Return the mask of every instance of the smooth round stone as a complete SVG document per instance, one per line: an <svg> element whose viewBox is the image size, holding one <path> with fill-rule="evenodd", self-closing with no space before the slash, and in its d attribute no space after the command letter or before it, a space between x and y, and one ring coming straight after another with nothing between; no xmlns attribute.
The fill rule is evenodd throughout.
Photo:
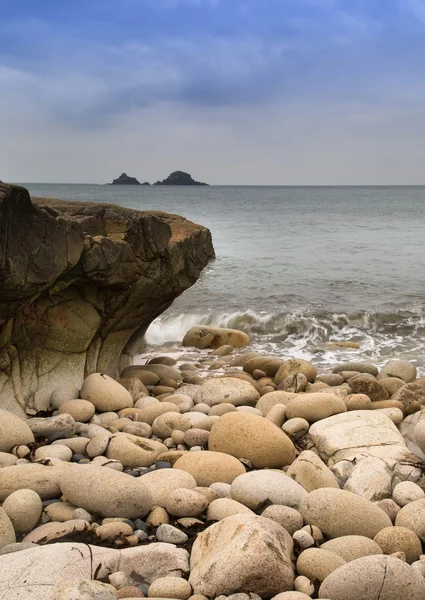
<svg viewBox="0 0 425 600"><path fill-rule="evenodd" d="M236 457L250 460L254 467L260 468L267 467L281 467L292 463L295 458L295 448L288 436L278 427L263 417L245 413L234 412L223 415L212 427L209 438L209 450L226 453Z"/></svg>
<svg viewBox="0 0 425 600"><path fill-rule="evenodd" d="M72 515L72 519L74 520L79 519L84 520L90 523L92 522L93 518L91 514L87 511L81 508L78 508L73 511Z"/></svg>
<svg viewBox="0 0 425 600"><path fill-rule="evenodd" d="M101 433L93 437L88 444L86 448L86 452L89 457L93 458L104 454L108 446L112 436L108 431L105 430Z"/></svg>
<svg viewBox="0 0 425 600"><path fill-rule="evenodd" d="M418 559L422 553L422 548L421 541L415 533L409 529L402 527L394 526L396 527L389 527L382 530L375 536L374 540L382 549L383 553L388 555L398 552L403 552L406 557L406 561L410 564Z"/></svg>
<svg viewBox="0 0 425 600"><path fill-rule="evenodd" d="M315 525L330 538L348 535L362 535L373 539L380 530L392 525L391 521L385 512L371 502L364 498L348 491L331 488L323 488L312 491L301 504L300 511L307 524Z"/></svg>
<svg viewBox="0 0 425 600"><path fill-rule="evenodd" d="M296 577L294 582L294 586L295 590L304 594L309 597L313 595L315 589L314 585L310 580L310 579L304 576L300 575L300 576Z"/></svg>
<svg viewBox="0 0 425 600"><path fill-rule="evenodd" d="M337 480L335 476L332 472L320 458L316 453L305 449L297 458L288 469L287 474L303 487L308 493L315 489L327 487L339 488Z"/></svg>
<svg viewBox="0 0 425 600"><path fill-rule="evenodd" d="M0 549L10 544L14 544L16 541L15 531L12 522L7 513L3 508L0 508Z"/></svg>
<svg viewBox="0 0 425 600"><path fill-rule="evenodd" d="M210 489L211 489L221 497L224 498L231 498L231 484L218 482L210 485Z"/></svg>
<svg viewBox="0 0 425 600"><path fill-rule="evenodd" d="M192 593L192 589L189 583L184 579L176 577L165 577L156 579L150 586L148 593L148 598L173 598L177 600L188 600Z"/></svg>
<svg viewBox="0 0 425 600"><path fill-rule="evenodd" d="M184 544L188 540L188 536L183 532L176 528L168 524L161 524L157 529L155 534L158 541L161 542L175 544Z"/></svg>
<svg viewBox="0 0 425 600"><path fill-rule="evenodd" d="M371 400L367 395L363 394L349 394L344 400L348 411L357 410L369 410L371 407Z"/></svg>
<svg viewBox="0 0 425 600"><path fill-rule="evenodd" d="M95 407L98 412L107 412L121 410L125 408L133 406L133 400L130 393L121 385L107 375L102 373L94 373L85 378L80 393L82 399L90 401Z"/></svg>
<svg viewBox="0 0 425 600"><path fill-rule="evenodd" d="M294 439L298 439L305 435L309 430L310 424L306 419L300 418L293 418L286 421L282 426L282 431L287 434L290 438Z"/></svg>
<svg viewBox="0 0 425 600"><path fill-rule="evenodd" d="M50 400L50 405L53 409L57 410L63 402L79 398L80 394L79 388L75 386L62 386L57 388L51 393Z"/></svg>
<svg viewBox="0 0 425 600"><path fill-rule="evenodd" d="M95 413L95 406L90 402L86 400L70 400L63 403L59 406L58 412L59 414L66 413L71 415L76 421L81 422L86 422L90 420Z"/></svg>
<svg viewBox="0 0 425 600"><path fill-rule="evenodd" d="M81 579L65 583L58 588L54 597L53 600L116 600L117 597L112 588L108 585L96 580L91 580Z"/></svg>
<svg viewBox="0 0 425 600"><path fill-rule="evenodd" d="M295 358L291 358L284 361L276 373L274 380L276 384L280 384L286 377L293 375L302 374L306 377L309 382L313 382L315 380L317 373L316 367L309 362L302 359Z"/></svg>
<svg viewBox="0 0 425 600"><path fill-rule="evenodd" d="M207 511L207 521L220 521L227 517L232 516L236 514L245 514L243 513L255 514L250 509L243 504L234 500L227 498L221 498L213 501L209 504Z"/></svg>
<svg viewBox="0 0 425 600"><path fill-rule="evenodd" d="M286 405L286 415L288 419L297 418L302 418L311 423L327 418L335 414L346 412L347 408L343 399L332 393L308 393L304 394L300 394Z"/></svg>
<svg viewBox="0 0 425 600"><path fill-rule="evenodd" d="M66 446L72 450L73 454L77 454L84 455L88 444L91 438L85 437L78 436L80 437L68 438L62 440L54 441L52 444L53 446L58 445Z"/></svg>
<svg viewBox="0 0 425 600"><path fill-rule="evenodd" d="M382 548L378 545L376 541L363 536L349 535L335 538L326 542L319 547L322 549L327 550L341 557L347 562L366 556L372 555L383 554Z"/></svg>
<svg viewBox="0 0 425 600"><path fill-rule="evenodd" d="M299 508L302 501L308 497L307 491L290 477L281 471L273 470L261 470L246 473L236 478L231 485L231 497L251 509L256 510L263 502L268 501L275 505L282 505L297 509Z"/></svg>
<svg viewBox="0 0 425 600"><path fill-rule="evenodd" d="M179 488L172 491L168 497L165 508L169 514L178 517L184 517L197 516L203 513L206 509L208 505L208 500L202 495L192 490Z"/></svg>
<svg viewBox="0 0 425 600"><path fill-rule="evenodd" d="M155 464L155 468L158 470L164 469L168 469L172 468L173 464L169 461L161 460L157 460Z"/></svg>
<svg viewBox="0 0 425 600"><path fill-rule="evenodd" d="M263 394L256 404L256 408L261 411L264 416L270 411L273 406L280 404L287 405L289 401L296 397L297 394L289 392L278 390L280 391L273 391Z"/></svg>
<svg viewBox="0 0 425 600"><path fill-rule="evenodd" d="M378 380L380 385L387 391L390 397L398 391L402 387L406 384L402 379L390 377L380 378L378 375Z"/></svg>
<svg viewBox="0 0 425 600"><path fill-rule="evenodd" d="M207 446L209 437L209 432L205 430L201 429L194 428L190 429L184 433L183 441L186 445L190 447L199 446Z"/></svg>
<svg viewBox="0 0 425 600"><path fill-rule="evenodd" d="M0 452L10 452L14 446L32 444L34 441L34 435L27 423L22 419L8 411L0 409Z"/></svg>
<svg viewBox="0 0 425 600"><path fill-rule="evenodd" d="M111 439L106 450L106 457L112 459L120 461L123 466L132 468L139 467L148 467L152 466L159 455L167 450L166 446L160 442L149 439L122 433L115 433Z"/></svg>
<svg viewBox="0 0 425 600"><path fill-rule="evenodd" d="M163 439L169 438L174 430L186 431L192 428L192 424L186 416L175 412L169 412L161 415L154 420L152 427L153 434Z"/></svg>
<svg viewBox="0 0 425 600"><path fill-rule="evenodd" d="M198 412L208 415L211 407L208 404L204 403L198 403L200 404L196 404L192 409L192 412Z"/></svg>
<svg viewBox="0 0 425 600"><path fill-rule="evenodd" d="M304 593L295 591L291 591L289 592L284 592L277 595L272 598L271 600L310 600L311 598L312 597Z"/></svg>
<svg viewBox="0 0 425 600"><path fill-rule="evenodd" d="M138 422L132 422L131 425L127 425L123 428L123 432L142 437L151 438L152 436L152 427L146 423Z"/></svg>
<svg viewBox="0 0 425 600"><path fill-rule="evenodd" d="M50 504L44 508L44 513L49 517L50 521L60 522L64 522L69 521L74 519L73 514L76 508L72 503L59 501Z"/></svg>
<svg viewBox="0 0 425 600"><path fill-rule="evenodd" d="M243 380L230 377L220 377L206 380L201 386L194 398L195 404L204 403L210 407L223 403L229 403L235 406L254 406L259 399L260 395L252 384L248 381Z"/></svg>
<svg viewBox="0 0 425 600"><path fill-rule="evenodd" d="M82 454L74 454L71 459L71 462L75 463L79 463L80 461L85 460L85 456Z"/></svg>
<svg viewBox="0 0 425 600"><path fill-rule="evenodd" d="M391 499L387 498L376 502L376 505L380 508L389 516L390 520L394 523L397 515L400 510L400 506Z"/></svg>
<svg viewBox="0 0 425 600"><path fill-rule="evenodd" d="M42 446L37 449L34 454L35 459L56 458L65 462L69 462L71 459L73 454L71 449L68 447L60 444L50 445Z"/></svg>
<svg viewBox="0 0 425 600"><path fill-rule="evenodd" d="M287 530L291 536L298 530L302 528L303 524L303 518L299 512L291 507L279 505L271 505L262 512L261 516L269 519L277 523Z"/></svg>
<svg viewBox="0 0 425 600"><path fill-rule="evenodd" d="M51 465L44 465L36 463L20 464L0 469L0 502L5 500L12 492L22 489L32 489L44 500L60 497L59 480L62 472L72 465L59 461Z"/></svg>
<svg viewBox="0 0 425 600"><path fill-rule="evenodd" d="M174 464L174 469L180 469L189 473L195 478L198 486L203 486L207 487L214 483L231 483L238 476L245 473L245 469L241 462L234 457L221 452L204 451L200 452L195 452L187 453L180 457Z"/></svg>
<svg viewBox="0 0 425 600"><path fill-rule="evenodd" d="M274 406L269 410L265 416L265 418L273 423L278 427L282 427L283 423L285 422L286 416L286 405L279 405Z"/></svg>
<svg viewBox="0 0 425 600"><path fill-rule="evenodd" d="M323 582L327 576L340 567L346 564L346 561L335 553L319 548L308 548L299 555L296 565L296 569L299 575L307 576L311 580L318 580L319 582Z"/></svg>
<svg viewBox="0 0 425 600"><path fill-rule="evenodd" d="M335 366L332 372L335 374L340 373L345 371L349 371L361 373L366 373L374 376L378 376L378 368L370 363L362 362L348 362L350 363L345 363Z"/></svg>
<svg viewBox="0 0 425 600"><path fill-rule="evenodd" d="M16 533L26 533L35 527L42 513L42 502L40 497L37 493L30 489L22 489L14 492L9 496L5 500L2 507L10 519Z"/></svg>
<svg viewBox="0 0 425 600"><path fill-rule="evenodd" d="M420 420L419 420L414 429L414 440L419 448L424 454L425 452L425 418Z"/></svg>
<svg viewBox="0 0 425 600"><path fill-rule="evenodd" d="M112 540L121 537L125 536L129 536L133 534L133 530L131 526L124 522L112 522L110 523L103 524L96 529L96 536L102 540L106 540L108 539Z"/></svg>
<svg viewBox="0 0 425 600"><path fill-rule="evenodd" d="M294 541L301 550L304 550L314 545L315 541L312 535L307 530L302 529L295 532L292 537Z"/></svg>
<svg viewBox="0 0 425 600"><path fill-rule="evenodd" d="M19 458L14 455L6 452L0 452L0 468L11 466L13 466L17 464L18 459Z"/></svg>
<svg viewBox="0 0 425 600"><path fill-rule="evenodd" d="M402 507L412 502L425 498L425 493L416 483L408 481L404 481L399 483L394 487L392 495L392 499L401 507Z"/></svg>
<svg viewBox="0 0 425 600"><path fill-rule="evenodd" d="M188 472L175 468L177 469L165 469L155 470L143 476L143 483L151 494L154 506L160 506L165 507L168 498L172 491L183 488L188 489L194 489L197 485L195 478Z"/></svg>
<svg viewBox="0 0 425 600"><path fill-rule="evenodd" d="M153 509L146 518L146 524L151 527L158 527L164 524L169 524L169 516L166 510L162 507L157 506L153 508Z"/></svg>
<svg viewBox="0 0 425 600"><path fill-rule="evenodd" d="M384 366L380 372L377 377L378 380L383 378L392 377L397 378L402 380L406 383L411 383L416 379L417 375L417 371L415 366L411 363L407 361L403 360L391 360Z"/></svg>
<svg viewBox="0 0 425 600"><path fill-rule="evenodd" d="M210 408L209 412L209 416L221 416L230 412L234 412L236 411L236 407L232 404L228 403L221 403L223 404L216 405Z"/></svg>
<svg viewBox="0 0 425 600"><path fill-rule="evenodd" d="M405 598L411 600L422 600L425 596L425 581L418 572L406 563L396 558L389 556L378 555L360 558L350 562L331 573L324 581L319 590L319 598L337 600L399 600Z"/></svg>
<svg viewBox="0 0 425 600"><path fill-rule="evenodd" d="M172 412L180 415L179 407L175 404L167 401L168 402L159 402L155 404L152 404L141 409L139 409L135 416L135 422L143 422L148 424L152 426L154 421L160 416L164 414Z"/></svg>
<svg viewBox="0 0 425 600"><path fill-rule="evenodd" d="M400 424L403 420L404 419L404 415L401 409L397 408L385 408L383 409L379 409L381 413L387 416L396 425Z"/></svg>
<svg viewBox="0 0 425 600"><path fill-rule="evenodd" d="M395 520L395 525L399 527L405 527L411 530L424 542L425 540L425 499L421 499L410 503L403 507L398 513Z"/></svg>
<svg viewBox="0 0 425 600"><path fill-rule="evenodd" d="M143 517L151 510L153 503L151 495L140 479L135 479L125 474L101 467L76 465L71 465L64 471L60 481L60 488L65 497L77 507L83 508L92 514L97 514L104 517L123 517L130 518Z"/></svg>

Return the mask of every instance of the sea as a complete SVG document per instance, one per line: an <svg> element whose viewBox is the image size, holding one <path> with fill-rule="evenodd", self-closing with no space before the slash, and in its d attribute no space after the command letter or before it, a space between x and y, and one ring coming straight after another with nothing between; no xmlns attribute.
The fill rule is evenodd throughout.
<svg viewBox="0 0 425 600"><path fill-rule="evenodd" d="M192 187L87 185L83 184L40 184L24 183L32 195L84 201L112 203L140 210L158 210L181 215L210 229L217 257L205 268L197 282L180 296L148 329L146 339L149 352L176 351L187 329L198 324L236 328L247 332L252 339L250 349L282 358L293 356L313 361L319 368L327 370L344 361L365 360L381 365L393 357L413 361L421 374L425 374L425 186L389 187L310 187L230 186ZM358 349L339 348L334 342L356 342Z"/></svg>

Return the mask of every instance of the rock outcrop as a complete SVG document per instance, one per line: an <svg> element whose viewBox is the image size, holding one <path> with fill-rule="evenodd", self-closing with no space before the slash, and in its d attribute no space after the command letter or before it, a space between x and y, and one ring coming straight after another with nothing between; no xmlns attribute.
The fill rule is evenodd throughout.
<svg viewBox="0 0 425 600"><path fill-rule="evenodd" d="M173 300L196 281L202 269L214 255L210 231L179 216L156 212L141 212L113 205L30 198L27 189L0 183L0 407L21 416L48 409L51 392L60 385L80 387L84 377L93 372L102 372L115 377L120 369L130 364L132 356L138 352L143 335L151 322L172 304Z"/></svg>
<svg viewBox="0 0 425 600"><path fill-rule="evenodd" d="M208 183L198 182L193 179L190 174L180 171L176 171L171 173L167 178L161 181L157 181L154 185L169 185L192 186L208 186Z"/></svg>
<svg viewBox="0 0 425 600"><path fill-rule="evenodd" d="M111 185L140 185L140 183L136 178L128 176L126 173L122 173L118 178L113 180Z"/></svg>

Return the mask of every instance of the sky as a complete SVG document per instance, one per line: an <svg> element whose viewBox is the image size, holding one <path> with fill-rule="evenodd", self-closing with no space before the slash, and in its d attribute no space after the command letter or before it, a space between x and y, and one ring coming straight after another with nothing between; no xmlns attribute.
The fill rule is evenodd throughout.
<svg viewBox="0 0 425 600"><path fill-rule="evenodd" d="M194 178L214 184L275 185L425 184L425 0L0 0L0 180L14 182L105 183L124 172L142 181L163 179L175 169L190 172Z"/></svg>

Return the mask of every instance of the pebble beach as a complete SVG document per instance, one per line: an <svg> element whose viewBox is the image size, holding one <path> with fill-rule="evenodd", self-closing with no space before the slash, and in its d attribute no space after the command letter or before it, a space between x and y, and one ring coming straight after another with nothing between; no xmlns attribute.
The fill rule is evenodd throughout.
<svg viewBox="0 0 425 600"><path fill-rule="evenodd" d="M141 364L126 367L117 380L97 372L85 378L80 389L63 385L52 392L49 409L25 421L2 409L0 415L0 598L34 600L113 600L117 598L173 598L177 600L301 600L311 598L334 600L423 600L425 596L425 382L411 362L394 358L379 368L372 362L341 362L328 370L317 369L314 363L295 356L276 357L251 351L249 335L239 330L196 326L185 334L178 355L152 354Z"/></svg>

